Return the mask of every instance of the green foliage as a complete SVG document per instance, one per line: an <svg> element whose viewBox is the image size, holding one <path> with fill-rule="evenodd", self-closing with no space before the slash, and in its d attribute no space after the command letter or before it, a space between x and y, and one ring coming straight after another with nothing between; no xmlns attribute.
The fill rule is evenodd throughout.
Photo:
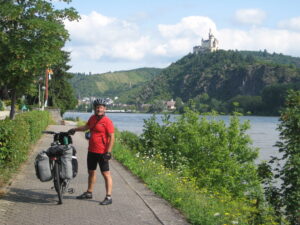
<svg viewBox="0 0 300 225"><path fill-rule="evenodd" d="M220 50L212 53L194 54L190 54L172 64L153 79L147 83L142 87L135 100L142 103L149 103L155 100L164 100L180 98L186 103L191 99L195 100L196 106L200 112L207 112L215 110L227 113L232 111L232 101L239 100L242 111L258 114L277 114L278 107L270 109L269 104L263 104L262 99L262 90L266 87L276 84L291 84L300 81L300 70L295 66L291 66L284 64L279 64L282 60L276 60L272 61L273 57L269 57L268 53L264 52L260 55L235 51L228 51ZM281 100L275 95L271 98L275 102ZM297 63L300 62L300 58L293 58ZM263 57L268 57L268 59L263 59ZM210 97L205 99L205 95ZM282 58L289 56L280 56Z"/></svg>
<svg viewBox="0 0 300 225"><path fill-rule="evenodd" d="M8 172L10 173L15 172L18 167L27 157L30 144L34 143L41 135L41 131L45 129L49 122L49 113L46 111L41 112L39 111L33 111L17 115L14 120L1 120L0 123L0 172L0 186L7 181L8 177L4 176Z"/></svg>
<svg viewBox="0 0 300 225"><path fill-rule="evenodd" d="M280 124L278 128L280 132L280 140L276 144L283 156L281 160L284 164L283 167L278 168L279 172L278 176L280 177L283 182L280 189L280 192L282 196L282 206L285 208L284 213L287 217L291 224L295 225L299 224L300 220L300 153L300 132L299 134L300 126L300 91L289 91L286 100L286 107L282 110L280 118Z"/></svg>
<svg viewBox="0 0 300 225"><path fill-rule="evenodd" d="M49 85L49 106L59 107L58 108L60 109L62 116L66 110L69 110L74 109L77 104L77 99L75 96L74 90L68 81L72 78L72 75L66 72L66 71L71 67L66 64L69 60L69 54L65 52L64 60L61 61L60 64L56 64L53 70L53 78L50 80Z"/></svg>
<svg viewBox="0 0 300 225"><path fill-rule="evenodd" d="M142 148L141 143L139 137L133 133L128 131L124 131L120 133L120 141L122 144L127 146L131 148L132 151L137 151Z"/></svg>
<svg viewBox="0 0 300 225"><path fill-rule="evenodd" d="M234 111L238 111L242 113L246 113L250 112L256 114L260 114L262 111L263 104L262 97L260 96L246 96L238 95L228 101L228 111L230 112ZM233 102L234 103L238 103L238 106L234 106ZM239 108L239 110L236 109Z"/></svg>
<svg viewBox="0 0 300 225"><path fill-rule="evenodd" d="M11 90L11 101L12 99L11 115L14 115L14 107L16 99L31 89L32 85L39 75L44 73L45 69L51 65L58 63L64 55L62 49L69 36L68 32L64 26L64 20L75 20L79 18L76 11L72 8L56 10L51 2L43 0L8 1L2 0L0 2L0 74L1 72L0 85Z"/></svg>
<svg viewBox="0 0 300 225"><path fill-rule="evenodd" d="M0 99L0 111L6 110L5 109L5 105L4 101L1 101Z"/></svg>
<svg viewBox="0 0 300 225"><path fill-rule="evenodd" d="M164 101L160 100L154 100L151 105L149 109L149 112L152 113L159 113L163 111L164 111L165 107L165 105Z"/></svg>
<svg viewBox="0 0 300 225"><path fill-rule="evenodd" d="M191 224L207 225L216 224L276 224L272 210L265 205L257 208L258 201L248 199L244 197L233 198L227 193L221 193L211 188L207 188L204 186L198 186L196 179L194 177L185 175L177 170L173 170L165 166L166 162L159 153L155 156L145 154L141 154L141 149L144 145L136 145L141 142L138 136L128 132L122 132L118 138L113 151L114 157L131 170L133 173L142 178L149 188L170 202L174 206L180 210L186 217ZM153 118L148 121L152 124L152 131L156 130L158 126ZM145 129L144 133L148 131L150 136L150 131ZM153 145L151 151L155 151Z"/></svg>
<svg viewBox="0 0 300 225"><path fill-rule="evenodd" d="M142 84L151 79L155 76L160 73L161 69L151 68L141 68L138 69L126 71L110 72L102 74L93 75L79 74L74 74L74 75L70 82L76 93L76 96L84 97L95 96L102 96L113 97L118 96L122 102L130 102L130 96L134 95L136 89Z"/></svg>
<svg viewBox="0 0 300 225"><path fill-rule="evenodd" d="M287 65L292 67L296 67L300 68L300 61L299 57L295 57L284 55L281 52L280 54L276 53L269 53L266 51L240 51L240 53L244 55L248 58L250 59L253 58L260 61L264 61L270 63L282 64Z"/></svg>
<svg viewBox="0 0 300 225"><path fill-rule="evenodd" d="M199 186L213 189L219 191L229 192L233 195L239 196L243 196L245 192L252 192L259 189L258 179L256 175L256 170L254 161L257 156L257 150L251 147L251 141L249 137L245 132L249 127L249 123L240 124L237 117L232 117L228 128L223 121L219 120L213 116L209 120L205 117L199 118L198 114L191 111L188 111L175 122L170 122L168 116L164 117L163 125L159 125L156 121L154 117L145 122L142 138L143 153L151 156L160 155L164 160L165 166L175 169L180 169L185 168L189 174L195 177Z"/></svg>
<svg viewBox="0 0 300 225"><path fill-rule="evenodd" d="M275 112L277 112L278 115L280 111L284 106L285 100L288 94L288 90L291 89L296 90L300 90L300 82L294 82L296 83L282 84L276 84L268 86L263 89L262 96L263 104L268 107L264 107L266 108L264 109L266 113L271 114Z"/></svg>

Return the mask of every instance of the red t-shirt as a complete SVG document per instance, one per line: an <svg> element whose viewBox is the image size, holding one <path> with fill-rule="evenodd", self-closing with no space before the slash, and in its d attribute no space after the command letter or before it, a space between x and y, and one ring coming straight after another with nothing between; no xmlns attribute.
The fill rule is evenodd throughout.
<svg viewBox="0 0 300 225"><path fill-rule="evenodd" d="M89 127L91 133L91 137L89 140L89 146L88 150L91 152L103 154L107 152L108 145L110 140L109 139L108 133L114 133L114 127L112 122L108 117L104 116L101 120L97 120L97 116L93 115L89 118L87 124Z"/></svg>

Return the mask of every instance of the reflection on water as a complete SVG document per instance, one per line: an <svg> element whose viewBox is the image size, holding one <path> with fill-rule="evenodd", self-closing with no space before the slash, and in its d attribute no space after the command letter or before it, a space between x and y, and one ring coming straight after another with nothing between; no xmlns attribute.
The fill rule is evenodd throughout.
<svg viewBox="0 0 300 225"><path fill-rule="evenodd" d="M278 151L273 145L278 141L279 133L276 129L278 125L278 117L271 117L249 116L240 117L241 121L250 120L251 128L247 132L250 136L253 141L253 146L259 148L260 152L258 162L262 160L269 160L272 155L278 155ZM142 134L143 128L144 120L150 118L153 114L146 114L124 113L106 113L112 120L115 126L121 131L127 130L133 132L137 134ZM71 112L67 112L64 114L64 118L68 117L72 117L74 118L78 117L83 120L87 120L93 114L89 113ZM229 116L220 116L219 118L227 123L229 120ZM163 115L157 115L157 122L161 123ZM176 115L171 115L171 120L175 120Z"/></svg>

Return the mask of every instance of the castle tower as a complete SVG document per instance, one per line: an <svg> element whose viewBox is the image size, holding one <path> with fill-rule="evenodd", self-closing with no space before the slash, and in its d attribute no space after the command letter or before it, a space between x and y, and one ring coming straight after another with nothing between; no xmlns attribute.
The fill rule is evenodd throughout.
<svg viewBox="0 0 300 225"><path fill-rule="evenodd" d="M203 37L201 41L201 46L194 46L193 51L194 54L197 54L203 52L213 52L218 50L219 48L219 43L217 39L215 38L210 29L209 31L208 40L204 40Z"/></svg>

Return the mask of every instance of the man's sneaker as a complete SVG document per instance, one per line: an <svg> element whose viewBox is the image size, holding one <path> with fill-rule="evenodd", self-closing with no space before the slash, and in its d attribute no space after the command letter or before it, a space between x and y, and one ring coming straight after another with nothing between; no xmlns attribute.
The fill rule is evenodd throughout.
<svg viewBox="0 0 300 225"><path fill-rule="evenodd" d="M112 204L112 198L110 197L111 198L105 197L105 198L101 203L100 201L100 205L107 205Z"/></svg>
<svg viewBox="0 0 300 225"><path fill-rule="evenodd" d="M92 199L92 193L90 192L84 192L83 194L76 197L78 199Z"/></svg>

